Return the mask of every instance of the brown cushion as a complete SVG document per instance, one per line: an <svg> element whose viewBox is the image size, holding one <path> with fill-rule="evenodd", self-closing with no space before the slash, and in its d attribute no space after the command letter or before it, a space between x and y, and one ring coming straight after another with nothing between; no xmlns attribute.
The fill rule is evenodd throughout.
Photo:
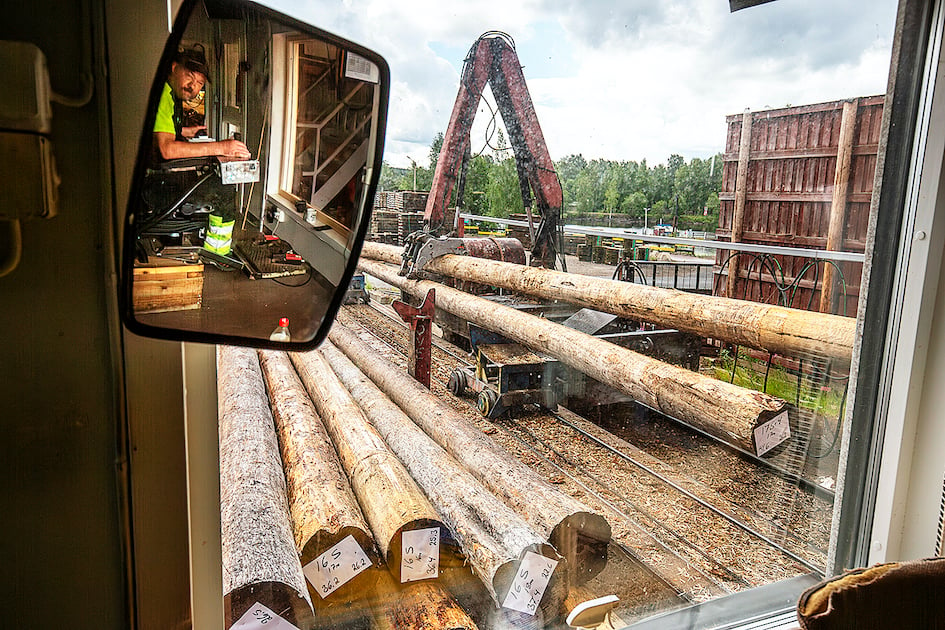
<svg viewBox="0 0 945 630"><path fill-rule="evenodd" d="M945 629L945 557L900 563L879 564L869 568L856 569L826 580L804 592L798 602L798 620L804 630L852 629L859 630L928 630Z"/></svg>

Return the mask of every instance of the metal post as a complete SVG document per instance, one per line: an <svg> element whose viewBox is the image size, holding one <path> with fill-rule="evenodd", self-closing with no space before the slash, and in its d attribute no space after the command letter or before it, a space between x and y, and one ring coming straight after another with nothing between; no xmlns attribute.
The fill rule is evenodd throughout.
<svg viewBox="0 0 945 630"><path fill-rule="evenodd" d="M409 349L408 362L408 373L419 382L429 389L431 376L431 352L435 297L435 290L430 288L419 308L399 300L393 302L392 306L405 322L409 324L412 332Z"/></svg>

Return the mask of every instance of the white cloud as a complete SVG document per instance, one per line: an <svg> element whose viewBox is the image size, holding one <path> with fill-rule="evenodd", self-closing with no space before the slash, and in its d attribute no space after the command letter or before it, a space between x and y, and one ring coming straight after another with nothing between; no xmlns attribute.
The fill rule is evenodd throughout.
<svg viewBox="0 0 945 630"><path fill-rule="evenodd" d="M726 114L876 94L885 91L895 7L895 0L864 3L859 0L783 0L730 15L726 0L588 0L577 2L564 0L496 1L450 3L430 0L347 0L341 5L329 0L277 1L278 8L379 51L390 63L393 81L385 159L395 166L407 166L411 158L425 165L433 136L445 131L456 95L463 56L479 35L488 30L503 30L514 38L549 151L555 160L576 152L590 158L648 160L651 164L663 162L671 153L700 158L724 149ZM486 116L481 114L473 131L472 150L482 148Z"/></svg>

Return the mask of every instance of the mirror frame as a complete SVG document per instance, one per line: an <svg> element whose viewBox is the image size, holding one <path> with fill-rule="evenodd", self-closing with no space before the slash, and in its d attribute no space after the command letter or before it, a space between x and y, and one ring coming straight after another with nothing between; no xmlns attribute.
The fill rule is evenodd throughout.
<svg viewBox="0 0 945 630"><path fill-rule="evenodd" d="M390 94L390 69L385 59L374 51L297 19L248 0L185 0L179 10L161 56L152 84L137 153L132 182L122 225L122 246L119 270L119 307L121 320L128 331L138 336L175 341L230 345L290 351L306 351L317 347L325 338L343 302L356 267L369 225L382 165ZM201 5L238 12L249 9L307 35L319 38L370 60L379 70L379 103L373 161L364 165L369 173L365 195L365 204L342 275L313 339L309 341L274 342L267 339L219 333L211 331L198 331L160 327L144 323L135 317L132 293L136 238L132 221L144 183L146 168L152 151L153 129L157 108L166 78L195 8Z"/></svg>

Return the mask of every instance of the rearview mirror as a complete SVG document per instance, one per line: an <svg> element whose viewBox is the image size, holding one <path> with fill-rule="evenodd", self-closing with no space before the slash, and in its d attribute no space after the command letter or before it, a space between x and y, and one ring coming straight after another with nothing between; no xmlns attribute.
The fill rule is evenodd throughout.
<svg viewBox="0 0 945 630"><path fill-rule="evenodd" d="M363 242L380 172L390 84L388 66L382 57L367 49L246 0L189 0L182 6L156 72L140 142L124 228L124 242L120 301L124 324L135 334L166 339L302 350L316 346L324 337L344 298Z"/></svg>

